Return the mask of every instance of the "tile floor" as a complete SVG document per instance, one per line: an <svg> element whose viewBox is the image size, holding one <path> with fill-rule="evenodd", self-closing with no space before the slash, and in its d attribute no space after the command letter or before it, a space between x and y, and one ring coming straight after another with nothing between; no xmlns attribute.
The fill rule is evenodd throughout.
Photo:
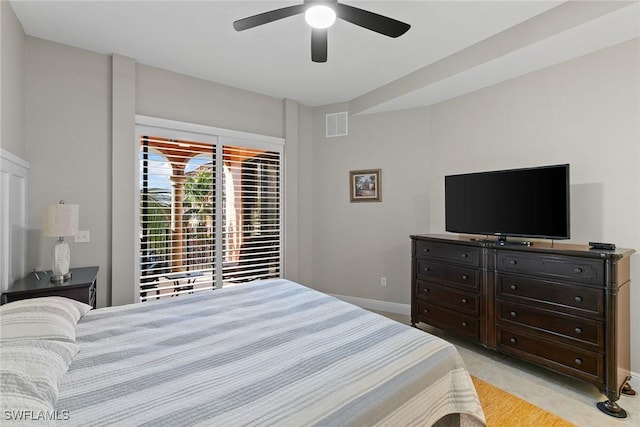
<svg viewBox="0 0 640 427"><path fill-rule="evenodd" d="M456 345L470 373L483 380L565 419L581 427L640 426L640 395L634 397L622 396L617 403L628 412L628 418L621 420L605 415L596 408L596 402L606 400L596 387L590 384L576 380L486 349L478 345L467 343L452 336L421 323L420 328L443 338ZM383 315L405 324L410 324L410 317L406 315L379 312Z"/></svg>

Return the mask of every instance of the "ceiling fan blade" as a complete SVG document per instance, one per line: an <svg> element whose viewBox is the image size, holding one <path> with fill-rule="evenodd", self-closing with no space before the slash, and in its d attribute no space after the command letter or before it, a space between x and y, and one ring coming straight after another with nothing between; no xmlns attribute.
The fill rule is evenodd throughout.
<svg viewBox="0 0 640 427"><path fill-rule="evenodd" d="M304 12L308 6L301 4L282 8L266 12L241 19L234 21L233 26L236 31L241 31L265 24Z"/></svg>
<svg viewBox="0 0 640 427"><path fill-rule="evenodd" d="M312 28L311 39L311 49L312 61L315 62L322 63L327 61L327 56L328 34L327 29L320 29Z"/></svg>
<svg viewBox="0 0 640 427"><path fill-rule="evenodd" d="M362 9L340 3L335 4L337 17L354 24L393 38L399 37L405 33L410 29L410 25L400 21Z"/></svg>

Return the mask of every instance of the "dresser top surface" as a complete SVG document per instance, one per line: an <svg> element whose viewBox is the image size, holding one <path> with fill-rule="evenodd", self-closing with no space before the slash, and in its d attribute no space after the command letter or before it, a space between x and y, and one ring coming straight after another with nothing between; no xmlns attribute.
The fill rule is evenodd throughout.
<svg viewBox="0 0 640 427"><path fill-rule="evenodd" d="M411 239L466 245L515 251L546 253L562 255L569 255L593 258L606 258L618 259L632 255L635 251L634 249L618 248L611 250L592 249L587 245L564 243L549 240L545 241L525 241L529 244L523 243L523 240L509 240L505 243L500 243L496 237L464 235L444 234L418 234L409 236Z"/></svg>

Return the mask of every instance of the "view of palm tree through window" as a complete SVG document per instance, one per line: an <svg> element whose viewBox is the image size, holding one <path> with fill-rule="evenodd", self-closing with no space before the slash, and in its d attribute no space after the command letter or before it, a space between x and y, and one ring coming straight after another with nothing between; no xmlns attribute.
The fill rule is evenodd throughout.
<svg viewBox="0 0 640 427"><path fill-rule="evenodd" d="M184 293L208 290L227 284L280 276L281 265L280 176L280 152L231 146L219 146L191 141L177 141L157 137L145 136L140 140L140 301Z"/></svg>

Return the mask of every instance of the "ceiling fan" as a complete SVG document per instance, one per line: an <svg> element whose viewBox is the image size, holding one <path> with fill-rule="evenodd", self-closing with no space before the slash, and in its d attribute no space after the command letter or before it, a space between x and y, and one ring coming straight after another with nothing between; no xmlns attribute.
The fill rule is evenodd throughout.
<svg viewBox="0 0 640 427"><path fill-rule="evenodd" d="M233 24L235 31L242 31L305 12L305 20L312 26L311 41L311 54L313 62L327 62L327 38L328 28L339 18L356 25L393 38L399 37L410 29L410 25L400 21L362 9L340 3L336 0L304 0L303 4L295 5L269 11L237 20Z"/></svg>

